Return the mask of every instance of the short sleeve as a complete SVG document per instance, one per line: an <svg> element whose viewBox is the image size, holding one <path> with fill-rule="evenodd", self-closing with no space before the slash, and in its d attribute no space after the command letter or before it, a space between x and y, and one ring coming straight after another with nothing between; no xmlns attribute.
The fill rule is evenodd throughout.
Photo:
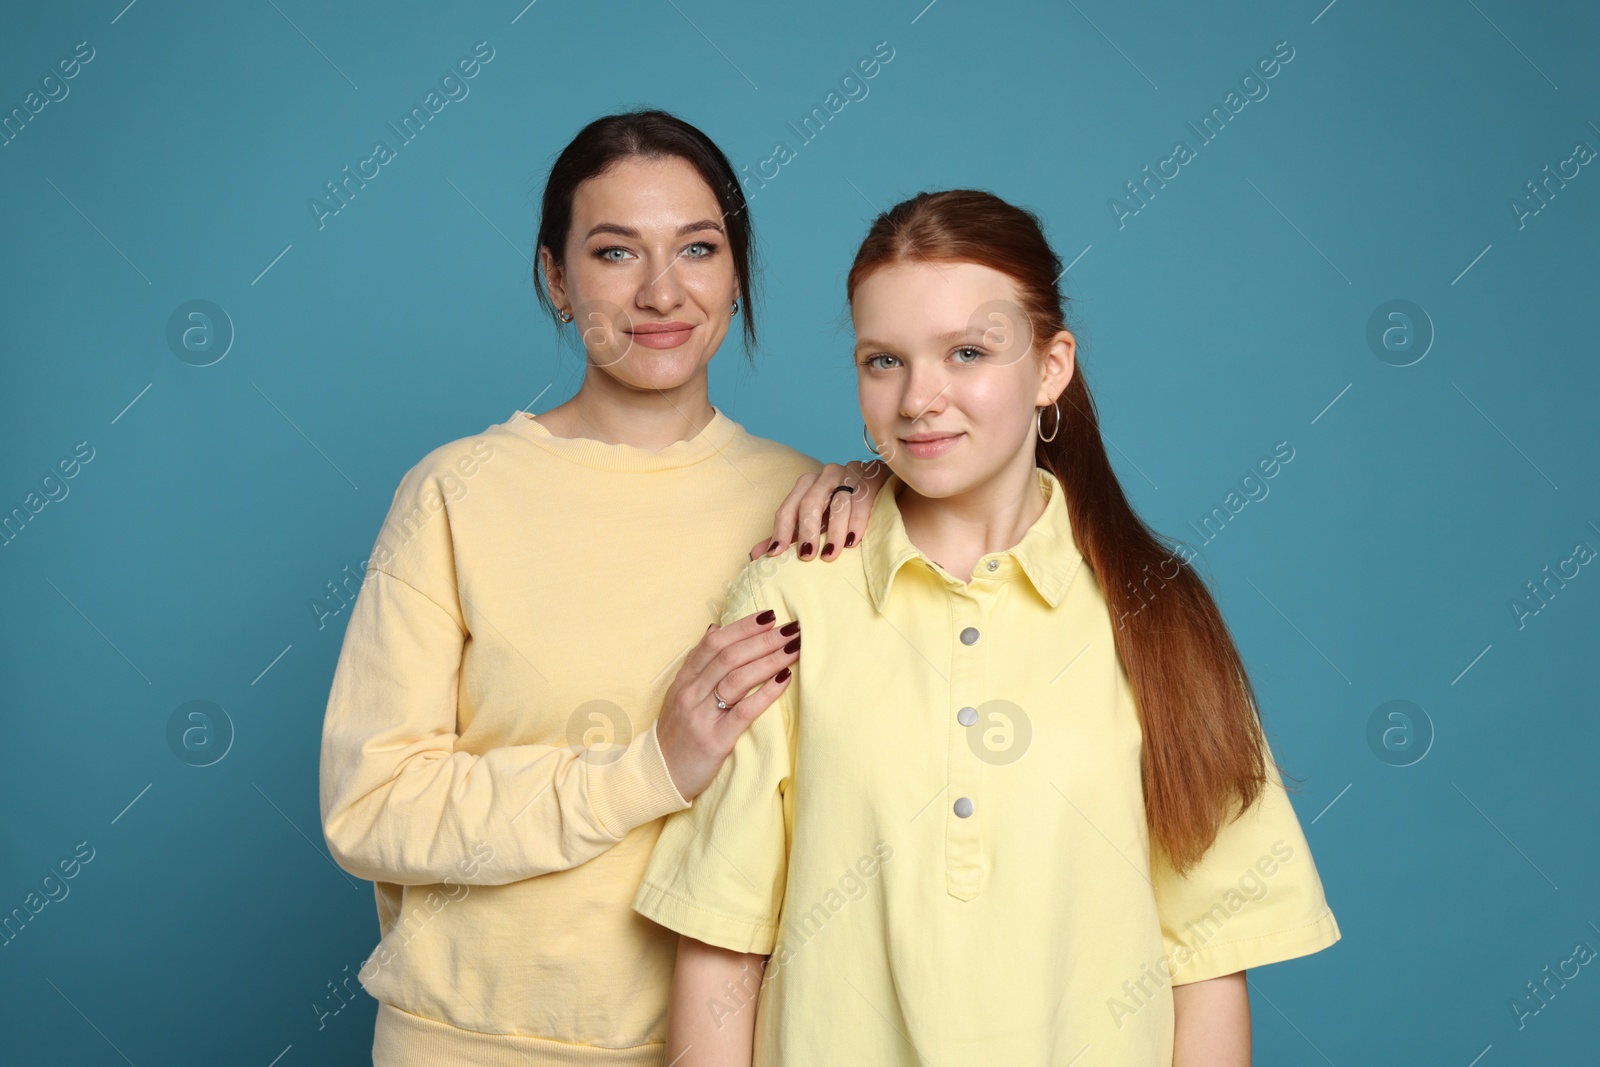
<svg viewBox="0 0 1600 1067"><path fill-rule="evenodd" d="M1305 838L1275 765L1268 759L1268 779L1252 807L1220 829L1213 845L1184 879L1177 876L1156 848L1152 854L1152 883L1174 987L1316 952L1337 942L1341 936Z"/></svg>
<svg viewBox="0 0 1600 1067"><path fill-rule="evenodd" d="M632 904L637 913L680 933L733 951L764 954L773 952L784 895L790 842L789 793L793 760L792 742L800 679L798 671L777 701L763 711L741 736L711 784L687 808L668 816ZM760 577L775 561L763 558L749 565L734 583L719 622L725 626L757 610L773 608L778 627L793 619L779 598L768 598Z"/></svg>

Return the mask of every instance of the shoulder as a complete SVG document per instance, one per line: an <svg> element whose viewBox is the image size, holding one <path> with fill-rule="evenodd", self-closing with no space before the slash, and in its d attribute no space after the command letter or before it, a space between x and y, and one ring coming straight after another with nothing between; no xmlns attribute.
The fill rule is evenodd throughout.
<svg viewBox="0 0 1600 1067"><path fill-rule="evenodd" d="M436 555L439 548L449 545L450 506L464 497L506 447L506 436L499 426L490 426L483 432L451 440L428 451L404 473L394 493L370 565L392 572L410 556Z"/></svg>
<svg viewBox="0 0 1600 1067"><path fill-rule="evenodd" d="M763 473L774 480L786 477L791 484L802 476L817 473L824 466L822 462L783 443L752 434L736 423L736 431L728 446L729 452L737 454L740 459L759 466Z"/></svg>
<svg viewBox="0 0 1600 1067"><path fill-rule="evenodd" d="M761 556L746 564L730 584L722 618L723 625L751 613L770 608L776 611L781 621L793 620L804 605L816 606L831 616L841 615L860 599L865 583L860 547L845 550L844 555L830 563L819 559L801 560L798 556L798 545L792 544L776 556Z"/></svg>
<svg viewBox="0 0 1600 1067"><path fill-rule="evenodd" d="M403 496L425 494L431 487L448 493L460 482L474 478L485 465L491 464L498 452L504 449L507 438L501 426L490 426L483 432L451 440L430 450L404 474L396 491L396 500Z"/></svg>

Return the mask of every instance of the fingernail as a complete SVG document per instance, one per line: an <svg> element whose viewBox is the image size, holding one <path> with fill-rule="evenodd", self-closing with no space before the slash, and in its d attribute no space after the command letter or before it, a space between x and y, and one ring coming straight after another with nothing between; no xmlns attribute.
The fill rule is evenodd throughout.
<svg viewBox="0 0 1600 1067"><path fill-rule="evenodd" d="M756 620L759 625L767 625L775 620L775 610L771 609L761 611L757 616Z"/></svg>
<svg viewBox="0 0 1600 1067"><path fill-rule="evenodd" d="M769 553L778 547L779 542L776 540L771 541L771 542L766 550Z"/></svg>
<svg viewBox="0 0 1600 1067"><path fill-rule="evenodd" d="M801 640L798 636L793 639L784 646L783 651L791 654L799 650L801 644Z"/></svg>
<svg viewBox="0 0 1600 1067"><path fill-rule="evenodd" d="M782 635L792 637L799 631L799 622L796 620L790 622L779 628L779 631Z"/></svg>
<svg viewBox="0 0 1600 1067"><path fill-rule="evenodd" d="M821 554L825 556L834 551L835 546L831 543L826 543Z"/></svg>
<svg viewBox="0 0 1600 1067"><path fill-rule="evenodd" d="M851 547L855 542L856 536L852 530L847 535L845 542L845 547Z"/></svg>
<svg viewBox="0 0 1600 1067"><path fill-rule="evenodd" d="M774 676L774 681L781 683L786 681L791 676L791 668L785 667Z"/></svg>
<svg viewBox="0 0 1600 1067"><path fill-rule="evenodd" d="M799 555L805 557L810 555L813 547L811 542L802 543Z"/></svg>

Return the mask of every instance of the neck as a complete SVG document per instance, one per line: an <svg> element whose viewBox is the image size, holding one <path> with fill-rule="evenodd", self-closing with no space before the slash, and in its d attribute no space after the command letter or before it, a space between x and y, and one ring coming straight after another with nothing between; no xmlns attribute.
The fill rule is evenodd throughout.
<svg viewBox="0 0 1600 1067"><path fill-rule="evenodd" d="M1008 469L962 493L940 498L924 496L905 483L896 498L908 539L927 556L958 577L969 576L978 559L987 554L1016 546L1045 510L1046 502L1031 455L1026 465L1012 464Z"/></svg>
<svg viewBox="0 0 1600 1067"><path fill-rule="evenodd" d="M590 364L583 386L570 400L536 417L556 436L593 439L608 444L621 444L657 451L673 443L693 438L709 424L716 414L707 396L707 379L703 370L684 384L669 390L630 387Z"/></svg>

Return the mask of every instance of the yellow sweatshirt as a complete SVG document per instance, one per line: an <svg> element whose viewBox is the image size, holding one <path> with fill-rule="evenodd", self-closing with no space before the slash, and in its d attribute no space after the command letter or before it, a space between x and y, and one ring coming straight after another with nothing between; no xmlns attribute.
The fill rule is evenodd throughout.
<svg viewBox="0 0 1600 1067"><path fill-rule="evenodd" d="M363 987L380 1002L373 1052L377 1066L664 1065L665 1016L678 935L633 912L631 902L666 815L689 806L672 784L653 725L682 659L720 613L753 543L771 528L773 513L799 476L822 465L793 449L749 434L719 410L700 434L657 451L556 436L526 413L432 451L403 477L375 546L345 634L323 727L320 781L322 824L331 855L349 873L375 882L381 941L359 972Z"/></svg>

